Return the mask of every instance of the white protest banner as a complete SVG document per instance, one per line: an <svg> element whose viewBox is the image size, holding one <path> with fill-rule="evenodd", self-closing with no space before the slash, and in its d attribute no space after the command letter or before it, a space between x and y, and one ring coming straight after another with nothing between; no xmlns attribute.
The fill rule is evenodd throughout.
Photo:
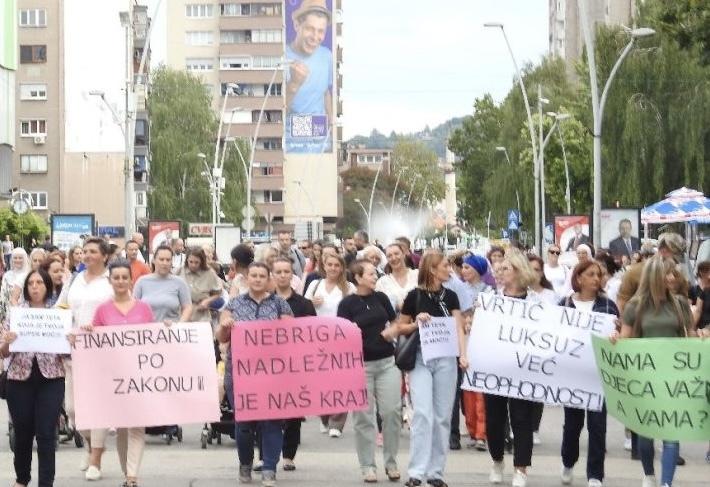
<svg viewBox="0 0 710 487"><path fill-rule="evenodd" d="M75 347L72 351L74 395L77 427L81 429L116 427L132 427L211 422L218 421L220 416L217 377L212 329L208 322L174 323L169 328L160 323L128 325L97 326L90 332L77 335Z"/></svg>
<svg viewBox="0 0 710 487"><path fill-rule="evenodd" d="M46 308L13 307L10 311L10 330L18 334L17 338L9 347L10 352L24 352L70 354L70 345L66 337L72 327L72 315L71 310Z"/></svg>
<svg viewBox="0 0 710 487"><path fill-rule="evenodd" d="M608 336L615 328L615 315L591 312L571 308L486 294L481 296L481 306L476 309L467 351L469 364L463 384L463 389L523 399L555 405L599 411L603 403L603 391L591 342L591 335Z"/></svg>
<svg viewBox="0 0 710 487"><path fill-rule="evenodd" d="M419 325L419 332L422 351L422 358L425 363L432 359L444 357L456 357L459 355L456 319L452 317L433 317L427 322L421 322Z"/></svg>

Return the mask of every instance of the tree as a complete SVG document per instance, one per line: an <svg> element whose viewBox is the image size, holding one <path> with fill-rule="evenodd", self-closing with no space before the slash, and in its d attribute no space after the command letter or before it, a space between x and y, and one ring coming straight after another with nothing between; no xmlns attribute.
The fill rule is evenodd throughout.
<svg viewBox="0 0 710 487"><path fill-rule="evenodd" d="M395 143L391 158L391 173L394 177L405 168L398 190L395 200L402 205L421 203L423 197L425 204L432 205L445 198L446 188L443 175L438 163L438 159L435 152L428 148L423 142L410 137L399 137ZM406 201L411 191L412 201ZM390 196L395 189L391 189Z"/></svg>
<svg viewBox="0 0 710 487"><path fill-rule="evenodd" d="M0 208L0 236L9 235L14 242L18 242L21 247L28 248L32 237L38 241L42 241L45 235L50 233L49 228L43 218L36 213L30 211L22 215L17 214L9 208Z"/></svg>
<svg viewBox="0 0 710 487"><path fill-rule="evenodd" d="M210 189L207 177L212 172L214 147L218 124L211 107L211 99L200 78L184 71L178 71L162 66L153 72L150 112L152 129L151 146L152 155L151 174L152 191L149 196L149 208L152 219L180 220L184 222L211 220L212 207ZM240 210L245 200L243 169L237 151L230 145L223 167L223 174L227 182L222 199L222 206L226 221L238 224L241 218ZM247 147L241 142L241 152L246 161L250 160ZM197 157L200 153L205 154L204 162Z"/></svg>

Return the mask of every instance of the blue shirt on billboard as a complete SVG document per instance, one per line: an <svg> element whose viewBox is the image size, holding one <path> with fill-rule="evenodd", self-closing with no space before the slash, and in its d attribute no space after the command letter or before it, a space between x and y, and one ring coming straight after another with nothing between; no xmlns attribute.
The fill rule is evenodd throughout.
<svg viewBox="0 0 710 487"><path fill-rule="evenodd" d="M307 66L309 75L292 98L286 122L286 152L319 153L330 150L330 135L328 131L329 122L325 105L325 93L332 90L333 82L333 62L332 53L328 48L321 46L311 55L305 56L298 53L287 44L286 49L286 59L301 62ZM290 82L290 71L287 67L284 71L285 83Z"/></svg>

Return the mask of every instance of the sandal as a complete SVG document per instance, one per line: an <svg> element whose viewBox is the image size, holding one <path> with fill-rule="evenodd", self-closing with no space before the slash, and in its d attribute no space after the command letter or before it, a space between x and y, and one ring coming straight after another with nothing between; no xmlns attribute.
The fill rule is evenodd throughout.
<svg viewBox="0 0 710 487"><path fill-rule="evenodd" d="M395 468L387 468L386 470L386 474L389 480L392 481L396 481L400 480L401 476L399 471Z"/></svg>
<svg viewBox="0 0 710 487"><path fill-rule="evenodd" d="M284 459L283 462L283 470L286 471L294 471L296 470L296 466L293 461L294 460L288 459Z"/></svg>
<svg viewBox="0 0 710 487"><path fill-rule="evenodd" d="M441 479L428 479L426 483L434 487L448 487L448 485Z"/></svg>
<svg viewBox="0 0 710 487"><path fill-rule="evenodd" d="M366 483L375 483L377 482L377 478L376 473L374 470L368 470L363 473L363 481Z"/></svg>
<svg viewBox="0 0 710 487"><path fill-rule="evenodd" d="M406 483L405 482L404 487L419 487L422 485L422 481L418 479L410 477Z"/></svg>

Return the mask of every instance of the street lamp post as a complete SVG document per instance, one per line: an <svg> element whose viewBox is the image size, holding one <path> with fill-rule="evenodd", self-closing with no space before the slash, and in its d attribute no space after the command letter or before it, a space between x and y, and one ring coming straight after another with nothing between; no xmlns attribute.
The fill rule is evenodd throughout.
<svg viewBox="0 0 710 487"><path fill-rule="evenodd" d="M542 221L543 226L541 229L544 235L545 213L545 198L544 175L544 150L556 128L559 126L559 122L569 118L569 114L557 114L553 112L548 112L548 115L554 116L554 122L552 127L543 140L541 140L539 155L539 165L540 170L542 187L541 185L541 195ZM542 123L540 133L542 134ZM542 247L540 247L540 251L542 251Z"/></svg>
<svg viewBox="0 0 710 487"><path fill-rule="evenodd" d="M566 212L569 216L571 213L571 195L568 160L566 155L566 151L564 143L564 139L562 131L562 124L557 124L557 128L561 146L565 170L565 182L566 180L565 190ZM548 115L558 120L561 120L568 117L565 113L560 115L554 112L547 112ZM557 118L563 116L565 118Z"/></svg>
<svg viewBox="0 0 710 487"><path fill-rule="evenodd" d="M522 223L522 216L520 206L519 193L517 189L516 190L516 200L518 212L518 220L519 224ZM506 147L501 146L497 146L499 147L496 147L496 151L505 153L504 154L506 159L509 166L512 166Z"/></svg>
<svg viewBox="0 0 710 487"><path fill-rule="evenodd" d="M403 166L405 167L401 167L397 177L395 185L392 196L391 207L389 213L389 214L393 214L395 201L396 193L401 177L406 171L408 168L408 166Z"/></svg>
<svg viewBox="0 0 710 487"><path fill-rule="evenodd" d="M637 39L654 35L656 31L644 27L630 30L631 38L614 65L604 86L600 100L598 92L598 83L594 47L592 40L590 28L587 17L586 7L584 0L578 0L578 4L587 54L589 68L593 118L593 241L596 246L601 245L601 196L602 192L601 155L601 142L603 113L610 86L621 64L631 51Z"/></svg>
<svg viewBox="0 0 710 487"><path fill-rule="evenodd" d="M360 207L365 215L368 227L368 235L369 237L370 223L370 215L365 208L359 198L355 198L353 201L357 203Z"/></svg>
<svg viewBox="0 0 710 487"><path fill-rule="evenodd" d="M222 108L220 115L218 125L218 130L215 145L212 173L212 178L215 182L215 186L220 186L223 180L222 169L220 165L219 151L223 121L226 111L226 107L229 96L235 93L235 91L238 87L238 85L234 83L227 83ZM219 218L218 211L218 203L217 203L219 188L215 188L215 192L212 215L212 221L213 235ZM230 126L231 124L231 117L230 119Z"/></svg>
<svg viewBox="0 0 710 487"><path fill-rule="evenodd" d="M255 129L253 137L251 141L251 148L248 169L247 194L250 198L251 196L252 175L253 171L256 145L261 123L269 96L277 74L280 68L292 62L289 60L282 60L275 67L264 97ZM252 222L251 221L252 216L251 212L252 208L251 203L251 199L249 199L246 205L246 210L247 238L251 237Z"/></svg>
<svg viewBox="0 0 710 487"><path fill-rule="evenodd" d="M530 107L527 94L521 73L519 69L505 31L503 24L498 22L489 22L484 24L484 27L495 28L500 28L509 51L516 73L517 78L522 94L528 120L528 124L535 166L537 162L537 150L535 138L535 131ZM540 215L539 198L539 167L534 167L534 173L535 187L534 191L535 197L535 246L540 245L540 230L539 219Z"/></svg>

